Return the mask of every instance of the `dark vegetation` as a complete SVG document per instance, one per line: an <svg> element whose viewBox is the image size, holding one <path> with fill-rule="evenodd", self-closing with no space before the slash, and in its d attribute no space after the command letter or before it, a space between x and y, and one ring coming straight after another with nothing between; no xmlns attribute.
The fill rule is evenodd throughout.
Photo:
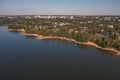
<svg viewBox="0 0 120 80"><path fill-rule="evenodd" d="M63 16L66 18L61 18L61 16L58 16L54 18L42 18L31 16L3 16L5 17L0 17L0 25L5 25L10 27L7 28L14 29L25 29L27 33L33 33L42 35L47 36L55 36L64 37L72 39L75 39L77 41L84 42L91 41L97 44L102 47L107 48L115 48L115 49L120 51L120 18L118 15L117 17L113 16L108 17L102 16L88 16L84 17L78 16Z"/></svg>

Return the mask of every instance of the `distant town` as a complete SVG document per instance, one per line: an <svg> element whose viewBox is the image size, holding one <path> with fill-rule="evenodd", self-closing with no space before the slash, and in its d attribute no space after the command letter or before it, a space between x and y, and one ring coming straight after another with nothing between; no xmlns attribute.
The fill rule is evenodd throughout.
<svg viewBox="0 0 120 80"><path fill-rule="evenodd" d="M81 42L86 42L90 41L93 42L98 45L104 48L113 48L119 51L120 51L120 16L88 16L70 15L22 15L20 16L0 16L0 25L3 25L8 26L9 29L21 29L26 31L26 33L37 34L45 36L54 36L63 37L76 40L76 41Z"/></svg>

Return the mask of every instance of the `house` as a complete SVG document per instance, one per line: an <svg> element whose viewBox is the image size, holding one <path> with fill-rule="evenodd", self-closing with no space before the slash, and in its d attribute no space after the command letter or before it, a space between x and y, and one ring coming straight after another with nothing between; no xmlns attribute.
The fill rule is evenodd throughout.
<svg viewBox="0 0 120 80"><path fill-rule="evenodd" d="M106 26L109 28L113 28L115 26L111 25Z"/></svg>

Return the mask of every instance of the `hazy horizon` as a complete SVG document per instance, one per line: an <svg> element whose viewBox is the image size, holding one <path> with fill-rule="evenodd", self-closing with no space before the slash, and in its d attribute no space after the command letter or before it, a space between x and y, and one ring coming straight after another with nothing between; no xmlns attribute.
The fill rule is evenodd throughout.
<svg viewBox="0 0 120 80"><path fill-rule="evenodd" d="M0 15L120 15L120 0L0 0Z"/></svg>

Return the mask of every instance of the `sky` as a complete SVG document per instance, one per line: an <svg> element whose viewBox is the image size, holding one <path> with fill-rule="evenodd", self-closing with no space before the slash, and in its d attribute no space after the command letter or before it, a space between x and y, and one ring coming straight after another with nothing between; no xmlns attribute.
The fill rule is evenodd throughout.
<svg viewBox="0 0 120 80"><path fill-rule="evenodd" d="M0 15L120 15L120 0L0 0Z"/></svg>

